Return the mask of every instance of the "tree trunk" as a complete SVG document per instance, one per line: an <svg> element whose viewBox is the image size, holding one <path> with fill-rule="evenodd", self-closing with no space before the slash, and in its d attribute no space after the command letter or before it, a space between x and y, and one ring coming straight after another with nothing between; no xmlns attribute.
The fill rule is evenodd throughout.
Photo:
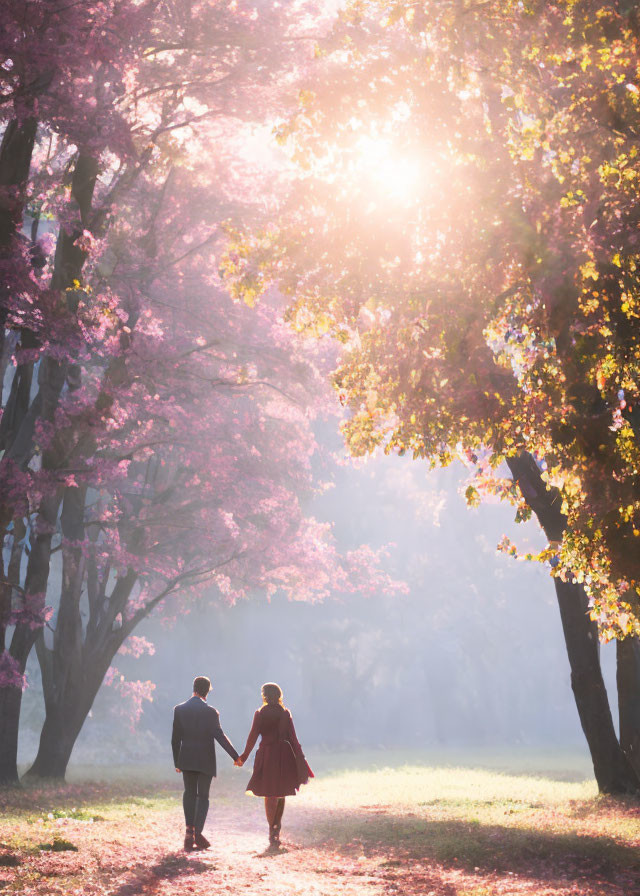
<svg viewBox="0 0 640 896"><path fill-rule="evenodd" d="M35 761L26 774L30 777L39 777L64 780L71 753L80 728L62 715L57 713L49 713L46 718L41 732L38 751Z"/></svg>
<svg viewBox="0 0 640 896"><path fill-rule="evenodd" d="M63 545L61 594L54 632L52 649L46 648L43 631L37 636L36 649L41 671L46 714L36 759L28 774L45 777L64 778L71 751L94 699L108 663L99 679L97 686L93 687L95 676L94 666L99 665L99 656L90 655L90 667L86 668L83 646L83 631L80 603L85 572L84 558L79 544L84 538L83 514L86 489L67 486L64 495L60 519L63 537L72 541L71 545Z"/></svg>
<svg viewBox="0 0 640 896"><path fill-rule="evenodd" d="M80 282L87 253L75 243L90 222L92 199L99 171L98 163L93 157L85 153L80 153L76 161L71 187L72 198L68 208L75 217L74 225L69 232L61 228L57 241L51 284L52 289L61 291L68 308L75 314L78 303L78 293L74 286ZM53 421L63 388L74 364L72 359L59 360L46 352L40 363L38 373L38 392L16 427L11 444L5 455L24 469L33 456L35 427L39 420Z"/></svg>
<svg viewBox="0 0 640 896"><path fill-rule="evenodd" d="M14 239L22 223L26 187L37 128L36 118L28 117L21 121L14 119L7 124L0 145L0 263L5 264L10 260L15 261ZM22 693L19 687L0 687L0 718L2 733L0 740L0 784L18 783L17 764L18 733ZM4 371L6 364L5 339L5 326L7 315L8 281L0 284L0 365ZM11 601L12 588L5 583L3 587L2 611L0 618L2 650L5 646L6 620Z"/></svg>
<svg viewBox="0 0 640 896"><path fill-rule="evenodd" d="M67 652L62 643L55 652L44 645L44 636L40 634L36 643L38 657L42 674L46 713L36 757L26 776L33 777L64 779L73 748L113 659L124 639L122 629L110 633L99 650L95 645L78 644ZM136 579L132 579L130 591Z"/></svg>
<svg viewBox="0 0 640 896"><path fill-rule="evenodd" d="M60 496L53 495L42 500L38 519L41 529L34 537L28 562L25 583L25 591L28 596L40 595L40 607L44 608L45 598L50 566L51 542L60 503ZM0 752L5 779L17 781L17 735L22 696L22 690L18 687L0 688ZM28 658L38 635L38 630L34 630L31 624L19 622L14 629L9 652L16 662L21 673L24 674ZM5 720L4 711L9 714Z"/></svg>
<svg viewBox="0 0 640 896"><path fill-rule="evenodd" d="M76 215L75 225L70 233L62 229L58 237L52 279L52 288L60 290L69 308L74 312L78 303L73 286L81 277L87 254L75 244L77 238L89 224L93 194L99 170L97 160L85 153L80 153L76 161L72 182L70 210ZM40 363L38 374L38 393L31 403L26 405L20 409L21 419L12 421L12 440L4 456L25 469L33 455L35 428L38 420L53 421L63 389L73 366L73 359L60 360L47 353ZM57 526L59 508L63 496L62 492L44 496L40 505L27 568L24 591L27 597L40 596L44 608L49 579L52 539ZM24 673L26 662L37 636L30 623L18 623L15 627L10 649L11 656L17 661L20 671ZM17 777L17 738L13 734L13 718L5 725L4 717L0 714L0 755L4 757L8 775ZM63 464L68 452L64 431L58 431L52 445L43 452L42 467L45 472L53 472ZM7 708L20 710L21 697L10 696L16 688L0 689L0 699L7 701ZM5 528L14 514L13 506L0 507L0 522ZM0 701L0 711L5 707Z"/></svg>
<svg viewBox="0 0 640 896"><path fill-rule="evenodd" d="M37 120L31 116L23 120L13 119L7 124L0 145L0 264L17 263L19 256L13 241L22 224L27 183L37 130ZM7 360L5 346L5 325L7 318L7 305L9 297L9 281L2 277L4 282L0 283L0 365L4 370ZM23 276L27 276L28 272L23 271Z"/></svg>
<svg viewBox="0 0 640 896"><path fill-rule="evenodd" d="M0 740L0 785L13 784L18 784L17 758L18 734L22 695L22 690L18 687L11 688L0 688L0 718L2 722L2 736Z"/></svg>
<svg viewBox="0 0 640 896"><path fill-rule="evenodd" d="M629 635L623 640L616 641L617 659L617 681L620 734L620 744L626 756L636 773L640 778L640 638Z"/></svg>
<svg viewBox="0 0 640 896"><path fill-rule="evenodd" d="M31 162L37 129L37 123L35 117L28 117L22 120L13 119L7 124L0 146L0 189L0 202L0 248L4 249L9 246L14 235L22 224L25 190Z"/></svg>
<svg viewBox="0 0 640 896"><path fill-rule="evenodd" d="M50 687L46 706L46 717L41 733L37 755L32 765L26 774L30 777L64 779L73 748L96 696L110 662L111 657L105 662L92 658L90 662L90 670L84 669L85 673L77 678L66 678L63 688L54 690Z"/></svg>
<svg viewBox="0 0 640 896"><path fill-rule="evenodd" d="M571 673L571 684L582 728L590 751L599 791L603 793L617 793L636 792L640 791L640 779L629 762L616 736L600 663L597 626L588 616L588 601L583 585L567 583L556 577L554 581ZM567 526L567 520L561 510L561 496L557 488L547 488L534 459L530 454L524 452L506 461L528 505L536 515L549 541L561 541Z"/></svg>
<svg viewBox="0 0 640 896"><path fill-rule="evenodd" d="M19 725L23 692L22 686L18 685L0 687L0 784L17 783L18 779L17 757ZM18 670L24 675L27 658L31 650L33 643L23 626L14 632L11 644L10 655L16 662Z"/></svg>
<svg viewBox="0 0 640 896"><path fill-rule="evenodd" d="M109 597L105 599L104 606L95 610L100 617L100 624L88 626L83 640L78 603L79 589L86 572L76 568L76 557L71 557L71 567L75 568L75 576L70 576L64 593L58 620L64 615L68 618L55 629L53 648L46 647L42 631L37 639L36 648L41 671L46 714L37 755L26 775L40 777L63 778L75 743L115 654L131 630L131 623L114 630L113 623L116 616L123 611L138 576L132 569L118 579Z"/></svg>
<svg viewBox="0 0 640 896"><path fill-rule="evenodd" d="M589 617L587 596L581 586L554 579L566 646L571 670L571 684L582 728L590 750L596 780L600 793L633 793L640 789L640 782L621 747L616 735L609 703L600 665L597 624Z"/></svg>

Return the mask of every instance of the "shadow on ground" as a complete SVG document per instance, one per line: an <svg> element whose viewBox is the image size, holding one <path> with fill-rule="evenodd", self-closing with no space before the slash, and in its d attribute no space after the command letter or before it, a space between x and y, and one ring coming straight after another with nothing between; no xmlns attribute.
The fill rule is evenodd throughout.
<svg viewBox="0 0 640 896"><path fill-rule="evenodd" d="M143 893L147 896L154 893L168 881L176 881L181 877L186 877L216 869L214 865L185 854L175 853L170 853L150 868L141 868L131 873L133 878L112 892L111 896L138 896Z"/></svg>
<svg viewBox="0 0 640 896"><path fill-rule="evenodd" d="M140 783L133 788L128 781L117 781L112 783L92 782L78 784L38 779L31 779L10 787L0 787L0 813L10 815L45 814L50 811L91 806L144 805L146 800L175 799L182 789L182 784L169 779L166 785Z"/></svg>
<svg viewBox="0 0 640 896"><path fill-rule="evenodd" d="M562 880L565 884L580 883L580 893L590 894L589 881L623 879L636 883L628 892L640 892L640 851L636 845L624 843L612 837L537 829L531 826L514 826L483 823L477 820L433 819L427 814L396 814L383 807L348 811L311 810L300 832L305 845L317 849L327 846L335 851L352 856L356 853L380 859L396 876L414 869L417 864L435 862L444 867L489 874L513 874L552 883Z"/></svg>

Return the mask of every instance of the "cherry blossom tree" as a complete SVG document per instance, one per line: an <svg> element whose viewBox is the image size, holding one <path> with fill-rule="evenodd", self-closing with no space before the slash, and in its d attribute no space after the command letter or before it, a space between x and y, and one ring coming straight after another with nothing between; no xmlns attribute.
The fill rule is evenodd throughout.
<svg viewBox="0 0 640 896"><path fill-rule="evenodd" d="M2 39L4 137L0 151L0 235L5 393L0 430L0 480L4 562L0 616L0 780L15 780L20 702L27 658L36 643L47 712L33 774L63 777L77 735L115 655L141 620L157 608L174 614L207 584L229 602L256 589L280 590L301 600L335 591L391 585L367 548L339 558L329 529L304 516L300 502L311 491L312 419L328 403L319 373L323 354L307 351L285 326L276 295L254 312L232 300L219 286L216 258L221 223L232 199L224 189L228 129L268 114L279 95L278 84L307 43L308 11L296 6L297 19L278 6L153 0L83 4L9 3L8 27Z"/></svg>

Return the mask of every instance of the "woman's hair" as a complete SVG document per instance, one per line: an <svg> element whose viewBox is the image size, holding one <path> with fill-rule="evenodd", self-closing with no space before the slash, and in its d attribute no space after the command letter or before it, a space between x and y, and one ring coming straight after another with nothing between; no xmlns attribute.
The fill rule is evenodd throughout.
<svg viewBox="0 0 640 896"><path fill-rule="evenodd" d="M282 694L282 690L276 683L270 682L262 685L261 691L264 705L273 705L278 704L283 707Z"/></svg>

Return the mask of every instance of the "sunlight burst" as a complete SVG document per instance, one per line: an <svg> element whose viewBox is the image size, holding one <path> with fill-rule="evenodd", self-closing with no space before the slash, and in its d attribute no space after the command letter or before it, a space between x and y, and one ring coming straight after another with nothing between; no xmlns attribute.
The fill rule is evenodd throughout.
<svg viewBox="0 0 640 896"><path fill-rule="evenodd" d="M424 187L425 175L425 165L421 160L398 149L391 140L383 136L365 134L359 137L354 147L355 151L349 167L352 173L364 181L364 186L379 196L381 195L403 203L411 201Z"/></svg>

